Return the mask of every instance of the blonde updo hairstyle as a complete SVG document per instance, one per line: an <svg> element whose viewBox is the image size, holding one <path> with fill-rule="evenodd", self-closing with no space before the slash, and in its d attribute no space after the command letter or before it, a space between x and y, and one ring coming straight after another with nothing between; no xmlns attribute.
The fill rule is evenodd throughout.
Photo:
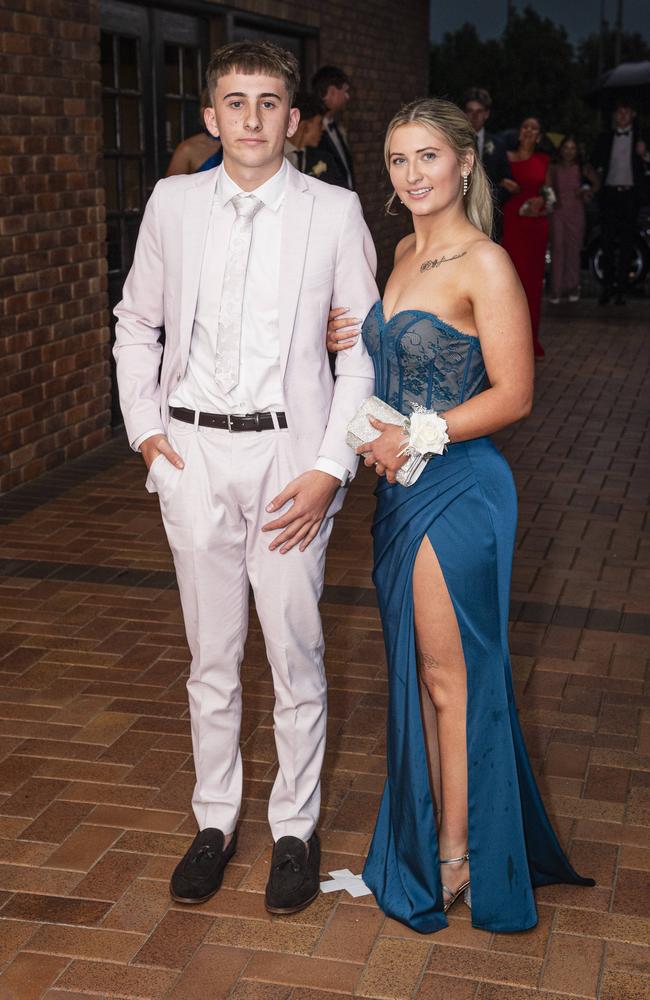
<svg viewBox="0 0 650 1000"><path fill-rule="evenodd" d="M464 200L465 213L470 222L486 235L491 236L493 220L493 203L490 182L476 151L476 135L473 127L459 107L447 100L435 98L423 98L405 105L397 112L389 124L386 134L384 148L386 169L390 172L390 143L396 128L412 123L422 125L441 135L455 153L460 165L469 152L474 154L474 164L468 177L468 190ZM394 191L386 206L389 214L396 196Z"/></svg>

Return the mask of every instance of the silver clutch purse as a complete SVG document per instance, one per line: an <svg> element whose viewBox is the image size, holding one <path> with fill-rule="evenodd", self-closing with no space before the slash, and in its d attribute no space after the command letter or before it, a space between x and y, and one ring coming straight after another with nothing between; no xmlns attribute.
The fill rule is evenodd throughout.
<svg viewBox="0 0 650 1000"><path fill-rule="evenodd" d="M371 425L368 418L373 417L386 423L404 426L406 418L398 411L376 396L371 396L364 401L347 427L346 444L355 449L362 444L371 442L381 433ZM397 482L406 487L414 484L421 474L430 456L415 455L409 457L406 462L398 471L396 475Z"/></svg>

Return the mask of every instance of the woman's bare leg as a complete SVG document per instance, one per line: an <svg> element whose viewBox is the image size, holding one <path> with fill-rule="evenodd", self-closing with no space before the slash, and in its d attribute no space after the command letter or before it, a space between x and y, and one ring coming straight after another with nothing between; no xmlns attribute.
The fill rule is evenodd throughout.
<svg viewBox="0 0 650 1000"><path fill-rule="evenodd" d="M456 616L438 560L429 541L425 537L415 561L413 583L415 635L420 677L435 710L440 780L440 819L438 835L441 859L456 858L466 853L468 824L467 782L466 710L467 692L466 669ZM444 867L441 871L442 881L453 891L469 878L469 869L466 863ZM423 705L423 718L429 746L430 771L435 771L431 757L435 752L431 735L431 725L427 726L427 709Z"/></svg>
<svg viewBox="0 0 650 1000"><path fill-rule="evenodd" d="M436 711L432 702L420 670L419 672L419 683L421 710L425 739L429 776L437 830L439 829L441 818L441 782Z"/></svg>

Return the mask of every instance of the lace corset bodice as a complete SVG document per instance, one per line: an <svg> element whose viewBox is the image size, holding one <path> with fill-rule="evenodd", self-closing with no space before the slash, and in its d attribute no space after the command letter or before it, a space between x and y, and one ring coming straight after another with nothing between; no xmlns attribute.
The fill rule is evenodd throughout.
<svg viewBox="0 0 650 1000"><path fill-rule="evenodd" d="M464 334L441 320L434 314L417 310L400 310L387 323L384 319L382 303L377 301L363 323L362 336L375 368L375 394L405 415L410 415L414 404L438 411L444 411L481 392L486 386L487 380L484 363L478 338Z"/></svg>

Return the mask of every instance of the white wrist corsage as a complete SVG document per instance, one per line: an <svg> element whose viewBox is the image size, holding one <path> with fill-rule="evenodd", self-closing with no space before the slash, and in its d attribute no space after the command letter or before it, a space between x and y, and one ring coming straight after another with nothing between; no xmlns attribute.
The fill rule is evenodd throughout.
<svg viewBox="0 0 650 1000"><path fill-rule="evenodd" d="M446 445L450 443L447 421L435 411L429 411L423 408L414 408L414 412L405 422L405 429L408 435L404 440L403 446L399 453L399 457L406 454L410 456L429 456L434 454L441 455L446 451Z"/></svg>

